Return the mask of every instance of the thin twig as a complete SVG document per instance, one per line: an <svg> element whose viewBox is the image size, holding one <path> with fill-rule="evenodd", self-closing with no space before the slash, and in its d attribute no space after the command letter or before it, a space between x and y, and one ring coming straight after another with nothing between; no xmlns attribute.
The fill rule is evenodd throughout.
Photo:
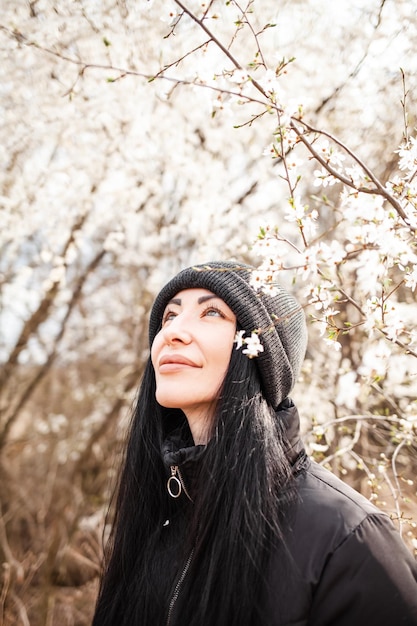
<svg viewBox="0 0 417 626"><path fill-rule="evenodd" d="M392 472L393 474L396 486L396 490L394 490L394 498L397 516L400 523L399 530L402 535L401 512L400 507L399 498L398 494L401 494L401 487L398 479L397 466L397 458L401 450L407 443L407 439L405 437L399 444L396 448L392 456L391 461Z"/></svg>
<svg viewBox="0 0 417 626"><path fill-rule="evenodd" d="M355 153L342 142L330 133L315 128L304 121L293 118L290 123L291 127L308 150L317 161L335 178L349 187L354 189L359 192L374 195L382 195L393 207L406 224L409 225L409 219L401 205L387 190L372 171L364 163ZM309 131L328 138L337 145L358 164L370 180L374 183L375 187L371 187L357 186L351 179L334 169L325 158L318 153L314 148L311 142L306 139L304 132L299 129L296 122L300 123Z"/></svg>
<svg viewBox="0 0 417 626"><path fill-rule="evenodd" d="M173 0L191 19L197 23L200 27L232 63L237 69L243 70L243 67L231 53L213 33L206 25L202 19L200 19L191 11L179 0ZM259 83L255 79L251 77L251 82L262 95L269 100L270 100L267 94Z"/></svg>

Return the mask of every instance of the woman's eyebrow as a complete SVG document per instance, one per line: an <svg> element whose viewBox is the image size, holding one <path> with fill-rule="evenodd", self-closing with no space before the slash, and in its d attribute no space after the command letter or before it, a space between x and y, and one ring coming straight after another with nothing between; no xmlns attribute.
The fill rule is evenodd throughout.
<svg viewBox="0 0 417 626"><path fill-rule="evenodd" d="M198 298L197 303L200 304L212 299L221 299L215 294L207 294L209 295L205 295ZM181 298L173 298L169 300L167 304L174 304L180 306L181 306L182 302Z"/></svg>
<svg viewBox="0 0 417 626"><path fill-rule="evenodd" d="M214 299L219 299L219 296L218 296L214 294L209 294L211 295L205 295L198 298L198 304L201 304L209 300Z"/></svg>

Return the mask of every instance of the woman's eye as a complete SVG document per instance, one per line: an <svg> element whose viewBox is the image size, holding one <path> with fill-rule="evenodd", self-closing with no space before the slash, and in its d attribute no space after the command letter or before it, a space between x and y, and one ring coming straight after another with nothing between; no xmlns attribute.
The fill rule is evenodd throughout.
<svg viewBox="0 0 417 626"><path fill-rule="evenodd" d="M213 316L224 317L224 316L223 312L219 309L215 307L209 307L204 311L204 315L209 316Z"/></svg>
<svg viewBox="0 0 417 626"><path fill-rule="evenodd" d="M171 321L176 317L176 313L175 313L172 311L168 311L164 314L162 322L164 324L167 322Z"/></svg>

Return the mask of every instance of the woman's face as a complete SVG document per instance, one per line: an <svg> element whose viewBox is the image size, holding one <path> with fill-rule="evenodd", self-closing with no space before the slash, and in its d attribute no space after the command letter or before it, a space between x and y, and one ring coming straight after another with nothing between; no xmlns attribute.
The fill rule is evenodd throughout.
<svg viewBox="0 0 417 626"><path fill-rule="evenodd" d="M161 329L155 338L151 350L151 358L156 378L156 400L164 407L182 409L188 420L195 442L199 438L198 431L202 432L209 422L214 405L229 365L236 329L236 317L224 301L206 289L195 288L181 291L168 303L163 315Z"/></svg>

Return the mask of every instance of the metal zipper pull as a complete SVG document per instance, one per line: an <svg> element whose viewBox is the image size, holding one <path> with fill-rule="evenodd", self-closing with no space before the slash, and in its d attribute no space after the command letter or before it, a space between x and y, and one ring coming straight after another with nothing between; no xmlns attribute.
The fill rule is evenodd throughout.
<svg viewBox="0 0 417 626"><path fill-rule="evenodd" d="M171 475L167 482L167 488L169 495L173 498L177 498L181 495L182 489L182 484L180 479L177 475L178 470L178 466L171 466Z"/></svg>

